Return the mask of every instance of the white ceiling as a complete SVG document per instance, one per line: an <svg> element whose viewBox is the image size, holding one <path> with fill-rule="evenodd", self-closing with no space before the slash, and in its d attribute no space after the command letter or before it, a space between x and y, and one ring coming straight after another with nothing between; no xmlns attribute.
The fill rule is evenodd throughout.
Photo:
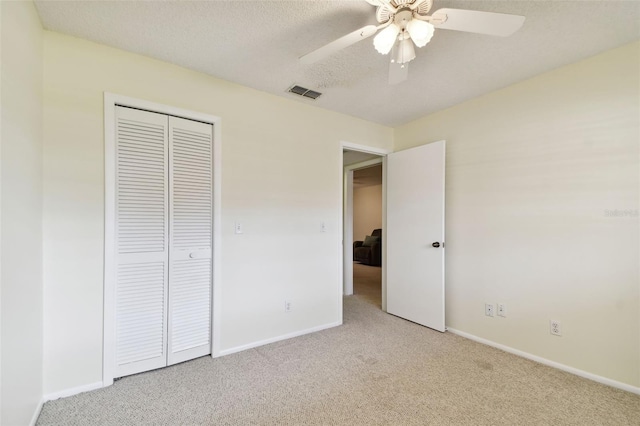
<svg viewBox="0 0 640 426"><path fill-rule="evenodd" d="M387 84L388 58L375 52L370 38L314 65L301 65L296 58L365 25L375 23L374 8L363 0L337 1L297 0L263 1L234 0L226 1L74 1L40 0L35 2L45 28L83 38L173 63L260 90L386 125L396 126L469 99L635 40L640 39L640 1L539 1L535 0L501 1L456 1L436 0L432 11L446 7L526 15L524 27L510 38L502 38L438 29L431 42L417 52L418 57L410 63L409 80L395 87ZM319 100L313 101L285 92L294 83L323 92Z"/></svg>

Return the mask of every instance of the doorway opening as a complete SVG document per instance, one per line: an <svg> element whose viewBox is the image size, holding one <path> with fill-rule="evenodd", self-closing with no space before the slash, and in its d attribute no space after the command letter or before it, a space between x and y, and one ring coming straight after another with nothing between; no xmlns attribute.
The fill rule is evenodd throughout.
<svg viewBox="0 0 640 426"><path fill-rule="evenodd" d="M343 294L347 296L354 294L383 310L385 309L384 268L385 250L384 237L385 232L384 221L384 153L370 152L344 147L343 152L344 198L343 215L344 246L343 267Z"/></svg>
<svg viewBox="0 0 640 426"><path fill-rule="evenodd" d="M352 218L353 224L352 229L353 241L353 293L361 296L381 308L382 298L382 169L382 163L368 167L354 170L353 183L353 213Z"/></svg>
<svg viewBox="0 0 640 426"><path fill-rule="evenodd" d="M381 310L386 312L441 332L445 332L445 264L444 260L445 178L445 152L446 142L442 140L392 153L387 151L343 142L341 146L345 166L341 164L341 172L344 177L343 242L343 279L342 294L346 296L354 294L354 226L353 222L354 204L354 174L358 170L382 163L382 228L378 233L381 237ZM351 163L344 155L351 156L350 151L354 151L358 154L374 154Z"/></svg>

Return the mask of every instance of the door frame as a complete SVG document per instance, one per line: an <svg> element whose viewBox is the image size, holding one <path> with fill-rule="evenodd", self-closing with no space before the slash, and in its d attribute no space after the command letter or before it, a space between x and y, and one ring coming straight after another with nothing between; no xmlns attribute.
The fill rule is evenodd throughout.
<svg viewBox="0 0 640 426"><path fill-rule="evenodd" d="M115 369L115 345L116 337L115 304L115 191L116 139L115 128L116 106L122 106L208 123L213 125L213 239L212 268L211 357L220 356L221 276L221 250L222 246L221 235L221 189L222 167L221 152L221 117L184 109L108 92L104 92L104 139L105 169L104 174L105 184L104 243L104 254L103 349L103 387L113 384Z"/></svg>
<svg viewBox="0 0 640 426"><path fill-rule="evenodd" d="M370 167L376 164L382 164L382 262L381 270L382 276L382 310L386 312L386 156L393 151L379 148L342 141L340 145L340 172L342 188L340 192L342 196L341 222L342 227L339 237L341 237L341 250L339 262L340 289L339 294L341 305L343 295L353 295L353 171L359 169ZM348 166L344 166L343 150L347 150L379 155L380 159L373 159Z"/></svg>

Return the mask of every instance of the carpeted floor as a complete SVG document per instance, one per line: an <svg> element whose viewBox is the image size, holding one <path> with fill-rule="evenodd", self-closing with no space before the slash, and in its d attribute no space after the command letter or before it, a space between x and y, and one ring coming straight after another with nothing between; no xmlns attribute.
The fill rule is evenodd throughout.
<svg viewBox="0 0 640 426"><path fill-rule="evenodd" d="M355 295L344 298L344 322L343 326L215 359L205 357L175 366L121 379L111 387L45 403L38 425L164 425L168 424L199 425L572 425L640 425L640 396L607 387L447 333L440 333L386 314L380 310L374 283L377 268L355 265L356 275L363 274L370 277L355 285Z"/></svg>
<svg viewBox="0 0 640 426"><path fill-rule="evenodd" d="M354 295L376 306L381 310L381 268L379 267L369 266L354 262L353 268L354 276Z"/></svg>

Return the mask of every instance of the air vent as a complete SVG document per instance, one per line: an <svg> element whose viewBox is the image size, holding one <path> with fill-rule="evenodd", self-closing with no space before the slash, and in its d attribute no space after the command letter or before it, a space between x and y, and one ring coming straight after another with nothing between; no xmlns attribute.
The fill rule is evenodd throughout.
<svg viewBox="0 0 640 426"><path fill-rule="evenodd" d="M308 98L315 100L316 99L320 96L322 95L322 93L315 91L296 85L294 85L288 89L288 92L292 93Z"/></svg>

